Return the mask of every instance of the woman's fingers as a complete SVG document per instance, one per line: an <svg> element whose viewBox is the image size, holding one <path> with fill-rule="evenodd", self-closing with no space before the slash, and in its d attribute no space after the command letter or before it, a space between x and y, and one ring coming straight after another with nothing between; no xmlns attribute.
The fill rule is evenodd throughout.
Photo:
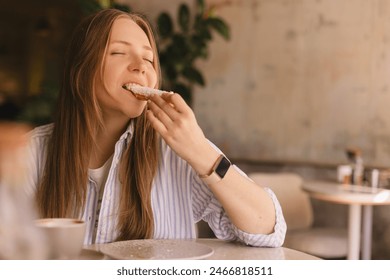
<svg viewBox="0 0 390 280"><path fill-rule="evenodd" d="M167 102L171 104L175 107L176 111L180 113L185 113L191 110L184 100L179 94L175 93L173 94L164 94L160 97L163 99Z"/></svg>
<svg viewBox="0 0 390 280"><path fill-rule="evenodd" d="M160 96L158 95L153 95L148 103L148 107L153 115L153 120L155 123L158 119L168 130L172 129L176 126L181 124L185 119L189 119L194 116L191 115L192 111L179 94L164 94Z"/></svg>
<svg viewBox="0 0 390 280"><path fill-rule="evenodd" d="M167 134L168 130L164 124L156 117L152 111L153 110L147 110L147 117L152 126L159 134L163 136Z"/></svg>
<svg viewBox="0 0 390 280"><path fill-rule="evenodd" d="M172 121L173 121L178 118L179 118L180 113L176 108L175 104L172 101L170 97L174 95L170 94L163 94L165 95L161 96L156 95L152 96L150 101L149 104L152 111L156 114L162 114L163 111Z"/></svg>
<svg viewBox="0 0 390 280"><path fill-rule="evenodd" d="M178 94L167 94L169 95L157 96L153 96L148 104L148 109L147 116L154 129L163 137L166 142L178 155L191 164L198 166L197 162L202 161L202 158L208 157L203 154L206 149L209 153L209 144L197 122L194 114L192 110Z"/></svg>
<svg viewBox="0 0 390 280"><path fill-rule="evenodd" d="M165 110L170 109L166 107L162 107L158 106L155 102L149 102L148 105L148 109L155 119L154 121L158 121L157 120L160 122L167 128L171 127L173 122L172 118L173 114L174 113L170 111L169 113ZM165 102L167 105L165 106L172 107ZM171 108L172 109L174 110L175 109Z"/></svg>

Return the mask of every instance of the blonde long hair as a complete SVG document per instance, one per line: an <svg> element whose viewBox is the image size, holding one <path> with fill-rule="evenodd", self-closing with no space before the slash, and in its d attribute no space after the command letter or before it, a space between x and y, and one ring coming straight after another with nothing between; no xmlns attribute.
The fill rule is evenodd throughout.
<svg viewBox="0 0 390 280"><path fill-rule="evenodd" d="M48 145L46 162L41 180L37 192L37 201L42 217L78 217L83 211L87 193L88 171L88 165L91 154L91 143L98 128L102 126L102 120L101 111L93 88L96 75L102 74L101 70L113 22L117 19L123 17L130 18L142 28L148 37L154 53L154 67L158 75L158 87L161 80L160 68L155 40L149 23L140 15L127 13L114 9L106 9L88 17L80 24L73 36L66 55L64 76L59 98L53 133ZM145 238L151 238L153 234L153 216L151 206L151 185L157 169L158 161L158 136L147 120L144 111L140 116L134 119L134 136L121 157L119 177L121 185L118 222L117 227L119 233L118 240L123 240Z"/></svg>

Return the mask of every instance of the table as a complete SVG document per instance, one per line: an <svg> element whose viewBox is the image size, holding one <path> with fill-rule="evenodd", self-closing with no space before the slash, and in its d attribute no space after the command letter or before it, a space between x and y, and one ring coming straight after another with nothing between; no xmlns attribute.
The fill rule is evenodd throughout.
<svg viewBox="0 0 390 280"><path fill-rule="evenodd" d="M386 189L366 187L367 186L349 185L341 184L334 182L313 180L309 181L305 181L302 188L313 198L329 202L349 205L348 224L348 259L359 259L360 248L362 251L362 259L371 259L371 244L372 222L372 206L383 205L390 205L390 191ZM362 222L363 224L363 231L361 236ZM363 220L362 217L362 208L363 210Z"/></svg>
<svg viewBox="0 0 390 280"><path fill-rule="evenodd" d="M243 244L235 242L229 242L213 238L207 238L203 239L197 239L193 241L212 247L215 253L205 259L216 260L286 260L320 260L319 258L299 251L283 247L275 248L263 248L247 246ZM84 249L79 259L110 259L99 253L99 244L94 244L92 245L84 246Z"/></svg>

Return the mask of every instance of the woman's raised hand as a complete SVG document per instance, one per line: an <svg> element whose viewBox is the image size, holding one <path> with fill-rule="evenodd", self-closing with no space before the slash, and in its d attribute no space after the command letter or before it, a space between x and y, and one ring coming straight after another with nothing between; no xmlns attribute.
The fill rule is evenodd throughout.
<svg viewBox="0 0 390 280"><path fill-rule="evenodd" d="M200 174L206 174L210 171L213 164L218 157L218 153L210 144L204 135L196 120L194 113L179 94L164 94L161 96L153 95L148 103L148 109L147 116L153 127L163 138L166 142L179 156L185 160Z"/></svg>

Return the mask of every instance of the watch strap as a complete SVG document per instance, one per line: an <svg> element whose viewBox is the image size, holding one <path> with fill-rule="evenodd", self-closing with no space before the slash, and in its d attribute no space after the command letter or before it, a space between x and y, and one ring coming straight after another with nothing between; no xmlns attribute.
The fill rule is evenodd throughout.
<svg viewBox="0 0 390 280"><path fill-rule="evenodd" d="M213 184L218 182L224 178L227 172L231 165L231 163L224 155L220 155L216 162L215 163L210 173L205 175L199 175L203 182L209 185L209 184Z"/></svg>

